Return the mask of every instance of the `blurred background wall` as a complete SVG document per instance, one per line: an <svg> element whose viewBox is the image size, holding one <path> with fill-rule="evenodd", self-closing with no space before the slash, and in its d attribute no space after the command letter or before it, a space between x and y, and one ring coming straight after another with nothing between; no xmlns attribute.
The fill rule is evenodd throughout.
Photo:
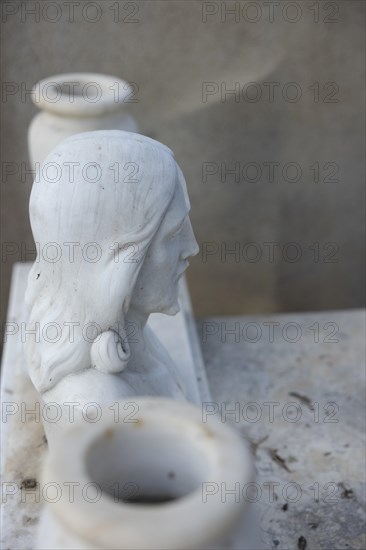
<svg viewBox="0 0 366 550"><path fill-rule="evenodd" d="M191 261L188 279L196 316L359 307L363 304L364 244L363 222L364 168L364 19L365 2L356 0L328 2L301 1L293 2L233 2L165 1L33 2L6 1L2 3L2 162L27 163L27 127L37 111L26 91L42 78L67 72L95 72L115 75L135 83L137 101L126 106L138 121L141 132L160 140L172 148L187 180L192 206L192 220L202 253ZM12 262L32 260L32 240L28 216L28 201L33 177L22 178L20 172L2 177L2 242L16 244L2 253L2 305L6 306Z"/></svg>

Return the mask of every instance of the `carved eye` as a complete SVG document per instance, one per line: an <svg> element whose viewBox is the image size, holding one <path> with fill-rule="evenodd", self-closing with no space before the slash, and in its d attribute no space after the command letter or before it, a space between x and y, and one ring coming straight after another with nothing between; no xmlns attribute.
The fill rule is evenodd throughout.
<svg viewBox="0 0 366 550"><path fill-rule="evenodd" d="M181 231L183 228L185 221L186 218L184 218L177 228L175 228L173 232L169 235L169 238L173 238L177 236Z"/></svg>

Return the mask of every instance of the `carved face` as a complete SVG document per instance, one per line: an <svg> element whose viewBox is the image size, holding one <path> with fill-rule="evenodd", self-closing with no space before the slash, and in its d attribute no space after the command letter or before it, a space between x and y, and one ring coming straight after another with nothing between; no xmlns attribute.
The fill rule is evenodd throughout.
<svg viewBox="0 0 366 550"><path fill-rule="evenodd" d="M176 191L169 208L148 250L135 286L131 306L145 313L161 312L172 315L179 311L178 298L178 280L189 265L188 258L197 254L199 249L194 235L189 217L189 204L184 182L179 182L176 187Z"/></svg>

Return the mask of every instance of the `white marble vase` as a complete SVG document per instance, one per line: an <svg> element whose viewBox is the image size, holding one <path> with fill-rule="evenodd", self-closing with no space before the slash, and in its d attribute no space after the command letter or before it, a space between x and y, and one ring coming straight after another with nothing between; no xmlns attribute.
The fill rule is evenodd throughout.
<svg viewBox="0 0 366 550"><path fill-rule="evenodd" d="M249 447L236 431L213 417L207 418L207 422L202 422L201 410L193 405L168 399L146 397L118 403L118 422L115 415L104 415L98 423L79 422L54 444L56 452L48 456L42 478L43 494L48 497L47 506L42 516L36 546L37 550L97 550L177 550L225 548L224 536L239 522L247 503L244 499L225 498L226 491L239 484L243 488L254 479L253 466Z"/></svg>
<svg viewBox="0 0 366 550"><path fill-rule="evenodd" d="M71 135L89 131L114 129L134 132L138 131L137 123L131 115L126 112L128 105L137 101L136 86L116 77L102 74L86 73L71 73L57 75L46 78L36 84L33 89L32 100L41 111L32 119L28 132L28 147L31 164L33 168L37 168L44 160L50 151L63 140Z"/></svg>

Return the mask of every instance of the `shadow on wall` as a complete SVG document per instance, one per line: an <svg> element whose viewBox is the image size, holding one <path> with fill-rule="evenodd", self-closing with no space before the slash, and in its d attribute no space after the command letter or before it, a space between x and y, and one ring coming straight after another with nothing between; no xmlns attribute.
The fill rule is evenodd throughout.
<svg viewBox="0 0 366 550"><path fill-rule="evenodd" d="M345 142L343 128L359 115L350 108L314 100L315 89L307 89L306 84L316 79L304 71L297 80L299 86L289 86L286 91L291 99L302 93L303 103L281 100L282 91L274 89L279 101L253 103L241 100L237 102L232 94L220 101L202 107L191 114L180 117L165 130L171 142L177 142L174 148L187 179L192 205L192 220L201 248L200 255L192 260L188 275L193 301L197 311L206 315L284 311L320 310L359 307L364 304L364 240L359 233L364 223L364 206L360 198L363 193L361 159L362 129L356 122ZM250 89L250 94L269 92L264 82L288 82L288 67L284 61L275 71ZM335 99L337 89L332 86L319 91L324 100L331 90ZM335 105L337 117L331 112Z"/></svg>

